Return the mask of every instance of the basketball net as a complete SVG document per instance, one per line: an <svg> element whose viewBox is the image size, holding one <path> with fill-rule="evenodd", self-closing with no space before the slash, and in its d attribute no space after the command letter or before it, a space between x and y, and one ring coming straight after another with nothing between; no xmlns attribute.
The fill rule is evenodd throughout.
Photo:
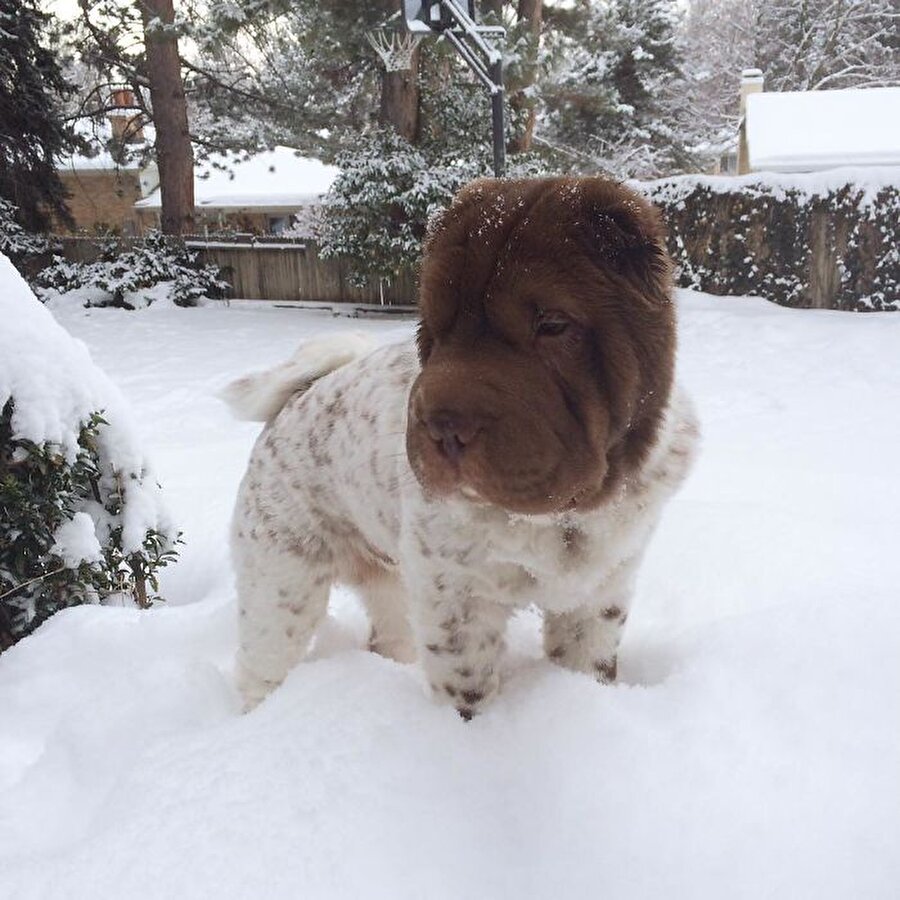
<svg viewBox="0 0 900 900"><path fill-rule="evenodd" d="M394 31L378 30L367 33L367 39L379 57L387 72L405 71L411 68L412 56L422 37L420 34L404 33Z"/></svg>

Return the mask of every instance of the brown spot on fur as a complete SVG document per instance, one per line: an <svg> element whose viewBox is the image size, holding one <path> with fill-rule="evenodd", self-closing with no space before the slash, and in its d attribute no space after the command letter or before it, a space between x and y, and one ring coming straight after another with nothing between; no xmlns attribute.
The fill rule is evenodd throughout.
<svg viewBox="0 0 900 900"><path fill-rule="evenodd" d="M602 660L594 663L594 669L601 683L608 684L615 681L617 674L617 662L615 658L611 660Z"/></svg>
<svg viewBox="0 0 900 900"><path fill-rule="evenodd" d="M472 709L465 707L461 707L456 709L461 718L466 721L470 721L474 715L474 711Z"/></svg>
<svg viewBox="0 0 900 900"><path fill-rule="evenodd" d="M617 606L613 605L602 610L601 616L607 620L618 619L623 615L622 610Z"/></svg>
<svg viewBox="0 0 900 900"><path fill-rule="evenodd" d="M472 690L465 690L460 693L460 695L463 701L468 705L473 706L485 698L483 692Z"/></svg>
<svg viewBox="0 0 900 900"><path fill-rule="evenodd" d="M468 667L461 667L454 670L457 675L463 678L470 678L474 673L472 669Z"/></svg>
<svg viewBox="0 0 900 900"><path fill-rule="evenodd" d="M457 690L453 685L449 683L445 683L444 688L445 692L451 697L455 698L457 695Z"/></svg>
<svg viewBox="0 0 900 900"><path fill-rule="evenodd" d="M563 529L562 536L563 547L567 553L573 556L579 555L583 551L584 533L573 526L568 526Z"/></svg>

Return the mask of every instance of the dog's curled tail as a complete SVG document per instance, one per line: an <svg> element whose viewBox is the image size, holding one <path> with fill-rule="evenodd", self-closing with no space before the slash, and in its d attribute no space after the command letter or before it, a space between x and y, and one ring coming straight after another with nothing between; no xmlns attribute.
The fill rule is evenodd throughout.
<svg viewBox="0 0 900 900"><path fill-rule="evenodd" d="M311 340L302 344L289 360L269 370L251 373L232 382L221 391L220 396L230 408L235 417L242 420L268 422L275 417L294 394L306 392L317 379L369 353L374 347L374 342L364 335L346 333Z"/></svg>

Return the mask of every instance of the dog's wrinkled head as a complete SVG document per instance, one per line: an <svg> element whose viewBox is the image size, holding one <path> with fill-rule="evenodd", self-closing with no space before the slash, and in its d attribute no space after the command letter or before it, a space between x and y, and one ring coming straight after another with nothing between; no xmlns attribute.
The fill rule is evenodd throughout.
<svg viewBox="0 0 900 900"><path fill-rule="evenodd" d="M421 277L418 343L422 369L410 392L406 450L412 467L425 491L438 497L456 493L518 513L534 514L597 507L644 459L654 440L672 384L676 317L671 294L670 264L658 215L648 203L622 185L599 178L558 178L541 180L476 181L462 190L428 235Z"/></svg>

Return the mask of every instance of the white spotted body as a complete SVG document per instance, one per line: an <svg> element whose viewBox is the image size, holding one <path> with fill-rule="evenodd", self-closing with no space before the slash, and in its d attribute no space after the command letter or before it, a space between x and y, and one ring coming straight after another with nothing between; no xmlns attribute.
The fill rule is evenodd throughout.
<svg viewBox="0 0 900 900"><path fill-rule="evenodd" d="M413 341L375 351L326 374L289 399L260 435L239 493L232 531L241 615L240 679L248 704L258 701L300 660L325 610L331 584L340 581L358 586L373 621L372 649L406 662L418 657L437 697L452 703L468 718L496 691L505 622L513 609L533 605L545 612L545 643L548 655L559 663L609 682L615 674L615 652L632 594L636 569L665 502L685 477L693 456L698 428L688 399L676 391L649 459L613 499L594 511L535 516L517 515L458 495L451 499L429 499L412 473L405 451L407 397L419 369Z"/></svg>

